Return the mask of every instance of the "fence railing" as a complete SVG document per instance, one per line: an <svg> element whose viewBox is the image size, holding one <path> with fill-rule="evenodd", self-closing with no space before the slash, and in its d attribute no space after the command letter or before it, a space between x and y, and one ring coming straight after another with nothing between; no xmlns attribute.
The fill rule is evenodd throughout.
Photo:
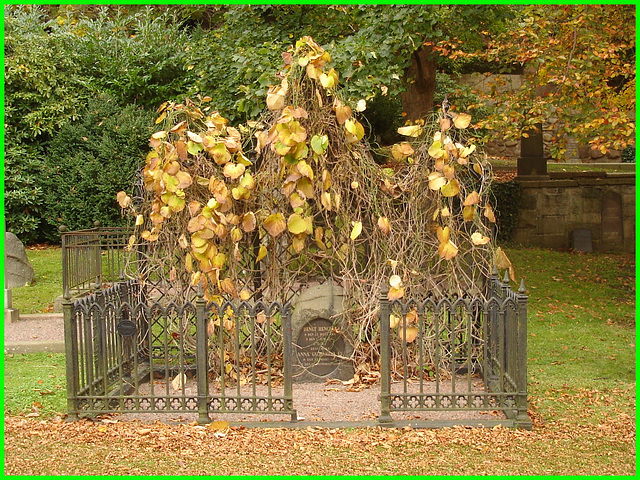
<svg viewBox="0 0 640 480"><path fill-rule="evenodd" d="M111 284L120 280L125 264L126 247L131 233L129 229L123 228L104 228L98 227L91 229L69 232L61 226L62 265L63 275L63 292L65 297L72 294L77 295L93 290L104 284Z"/></svg>
<svg viewBox="0 0 640 480"><path fill-rule="evenodd" d="M422 301L406 300L389 302L386 292L381 297L381 424L393 422L392 412L422 411L502 411L516 426L530 428L531 423L527 413L526 327L527 301L523 284L518 294L509 288L508 279L502 282L494 275L489 278L489 297L485 300L474 298L428 298Z"/></svg>
<svg viewBox="0 0 640 480"><path fill-rule="evenodd" d="M74 302L68 299L64 303L68 409L70 418L111 412L130 413L197 413L199 422L207 423L212 413L268 414L289 415L294 422L297 415L292 403L290 306L277 304L207 303L201 295L193 303L160 305L147 303L144 290L140 284L131 281L120 283Z"/></svg>
<svg viewBox="0 0 640 480"><path fill-rule="evenodd" d="M126 229L97 229L63 233L63 278L68 411L70 419L110 412L133 413L194 413L205 424L212 413L271 414L290 416L293 423L297 418L292 391L291 305L252 303L207 303L200 292L193 301L177 305L159 296L154 282L121 281L129 235ZM478 297L406 299L390 301L383 291L380 303L380 426L395 426L394 412L446 411L503 411L512 426L531 428L527 411L527 298L523 284L517 293L510 288L508 276L501 282L496 274L488 278L486 299ZM70 292L90 293L72 302Z"/></svg>

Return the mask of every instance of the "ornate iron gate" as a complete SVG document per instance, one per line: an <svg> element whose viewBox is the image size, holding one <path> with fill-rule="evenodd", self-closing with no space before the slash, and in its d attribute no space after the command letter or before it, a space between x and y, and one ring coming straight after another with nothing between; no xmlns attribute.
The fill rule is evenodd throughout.
<svg viewBox="0 0 640 480"><path fill-rule="evenodd" d="M278 414L278 425L307 425L298 421L293 399L291 305L239 302L207 303L200 291L192 301L179 304L165 300L158 292L172 286L116 280L126 244L126 232L93 230L63 234L63 256L65 268L64 304L68 410L70 419L107 413L194 413L202 424L210 421L211 414ZM392 417L408 412L500 411L508 418L493 422L508 426L532 428L527 413L526 329L527 301L523 284L517 293L510 289L507 276L502 283L495 274L488 278L486 298L431 298L390 302L383 291L380 310L380 415L375 425L399 426L407 423ZM72 302L70 291L95 290L86 296ZM413 426L439 426L442 422L414 421ZM338 422L354 426L373 422ZM455 422L491 425L492 421L470 422ZM90 262L95 267L81 267Z"/></svg>

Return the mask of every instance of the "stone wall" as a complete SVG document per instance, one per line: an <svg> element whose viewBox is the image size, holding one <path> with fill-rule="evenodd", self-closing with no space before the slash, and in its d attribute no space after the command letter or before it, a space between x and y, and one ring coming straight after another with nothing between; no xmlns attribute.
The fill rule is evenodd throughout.
<svg viewBox="0 0 640 480"><path fill-rule="evenodd" d="M594 251L618 251L635 252L635 172L616 173L594 172L570 173L550 173L549 179L527 180L525 176L517 178L521 182L522 194L518 225L513 240L517 243L552 248L572 248L572 231L580 229L587 229L591 231Z"/></svg>

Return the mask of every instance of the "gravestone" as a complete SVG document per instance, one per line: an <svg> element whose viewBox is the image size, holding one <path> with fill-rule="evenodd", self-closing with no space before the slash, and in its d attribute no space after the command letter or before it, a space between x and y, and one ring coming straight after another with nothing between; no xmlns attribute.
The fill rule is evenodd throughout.
<svg viewBox="0 0 640 480"><path fill-rule="evenodd" d="M544 142L542 128L542 124L536 124L537 129L532 129L525 133L528 135L521 137L521 154L517 161L517 176L540 176L547 175L547 161L544 155Z"/></svg>
<svg viewBox="0 0 640 480"><path fill-rule="evenodd" d="M348 338L346 320L343 314L343 301L344 297L342 288L330 280L325 283L310 288L302 292L292 305L293 309L291 320L292 329L293 351L292 373L294 382L301 383L324 382L328 379L350 380L354 375L353 364L349 359L353 350Z"/></svg>
<svg viewBox="0 0 640 480"><path fill-rule="evenodd" d="M27 257L24 246L15 234L6 231L5 236L5 274L8 288L24 286L32 282L34 277L34 270Z"/></svg>
<svg viewBox="0 0 640 480"><path fill-rule="evenodd" d="M572 231L572 247L575 251L582 252L591 253L593 252L592 235L591 230L587 229L577 229Z"/></svg>
<svg viewBox="0 0 640 480"><path fill-rule="evenodd" d="M607 192L602 199L602 209L601 213L602 219L602 238L604 242L623 243L623 225L622 204L622 200L620 195L614 192Z"/></svg>

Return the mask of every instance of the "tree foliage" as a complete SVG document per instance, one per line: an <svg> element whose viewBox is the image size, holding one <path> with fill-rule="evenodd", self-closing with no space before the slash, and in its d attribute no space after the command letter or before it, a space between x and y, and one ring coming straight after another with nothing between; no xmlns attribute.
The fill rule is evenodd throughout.
<svg viewBox="0 0 640 480"><path fill-rule="evenodd" d="M166 102L158 109L160 130L150 136L151 147L142 170L144 191L129 195L123 190L116 195L121 207L128 210L136 227L127 247L134 253L127 273L133 277L159 278L162 294L172 300L193 300L196 286L207 300L222 306L226 300L238 299L288 302L302 286L332 278L343 286L348 304L344 305L358 364L377 361L378 346L371 341L378 326L378 297L387 283L391 300L408 295L418 297L427 293L484 295L484 280L492 268L495 248L491 226L496 220L489 199L492 170L465 132L471 121L470 115L444 109L439 117L397 129L406 140L393 146L389 163L381 167L373 159L365 138L365 128L359 119L367 102L348 103L341 93L341 75L332 62L330 53L306 35L281 55L284 65L265 95L267 111L256 121L233 125L210 105L212 97L202 97L200 101ZM211 320L210 332L233 335L236 318L227 312ZM403 327L396 324L399 342L413 343L417 314Z"/></svg>
<svg viewBox="0 0 640 480"><path fill-rule="evenodd" d="M631 5L566 5L554 7L534 5L525 7L518 22L501 35L492 38L486 51L481 52L481 58L491 62L516 63L524 66L523 88L502 93L495 90L485 97L484 102L491 104L491 113L482 125L507 138L518 138L535 124L547 124L555 133L552 150L553 157L562 158L565 152L567 137L572 136L581 144L588 144L604 153L609 149L623 150L626 146L635 144L635 7Z"/></svg>

